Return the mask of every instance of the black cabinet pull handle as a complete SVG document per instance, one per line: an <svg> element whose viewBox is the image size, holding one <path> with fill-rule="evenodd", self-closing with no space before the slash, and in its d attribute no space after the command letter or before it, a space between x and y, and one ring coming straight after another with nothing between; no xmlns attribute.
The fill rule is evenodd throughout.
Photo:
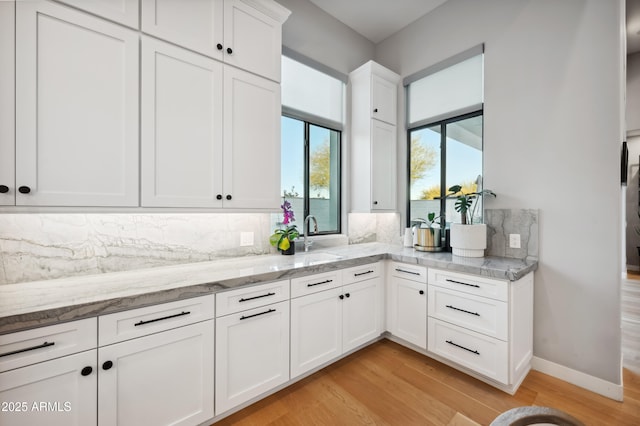
<svg viewBox="0 0 640 426"><path fill-rule="evenodd" d="M344 295L339 295L339 299L343 300L344 299Z"/></svg>
<svg viewBox="0 0 640 426"><path fill-rule="evenodd" d="M424 295L425 294L424 290L420 290L419 293L420 295Z"/></svg>
<svg viewBox="0 0 640 426"><path fill-rule="evenodd" d="M31 191L30 187L26 186L20 186L18 189L19 192L23 194L29 194Z"/></svg>
<svg viewBox="0 0 640 426"><path fill-rule="evenodd" d="M5 185L0 185L0 193L5 193L9 192L9 187Z"/></svg>
<svg viewBox="0 0 640 426"><path fill-rule="evenodd" d="M219 43L216 45L216 46L218 50L222 50L223 49L223 45Z"/></svg>
<svg viewBox="0 0 640 426"><path fill-rule="evenodd" d="M358 273L354 273L354 277L356 277L372 273L375 271L372 270L367 270L369 271Z"/></svg>
<svg viewBox="0 0 640 426"><path fill-rule="evenodd" d="M219 195L216 195L216 199L218 200L222 200L222 198L223 198L221 194L217 194Z"/></svg>
<svg viewBox="0 0 640 426"><path fill-rule="evenodd" d="M328 279L330 280L327 280L315 283L309 284L307 284L307 287L311 287L328 283L330 283L334 280Z"/></svg>
<svg viewBox="0 0 640 426"><path fill-rule="evenodd" d="M159 321L165 320L190 314L190 311L183 311L183 312L176 314L150 320L142 320L137 323L134 324L134 326L138 326L156 322Z"/></svg>
<svg viewBox="0 0 640 426"><path fill-rule="evenodd" d="M102 366L103 370L108 370L112 368L113 366L113 362L111 361L105 361Z"/></svg>
<svg viewBox="0 0 640 426"><path fill-rule="evenodd" d="M44 348L49 347L55 345L55 342L46 342L46 341L42 344L26 348L0 354L0 357L3 357L13 355L30 351Z"/></svg>
<svg viewBox="0 0 640 426"><path fill-rule="evenodd" d="M476 312L473 312L459 308L456 307L451 305L446 305L446 307L451 309L469 314L480 317L480 314Z"/></svg>
<svg viewBox="0 0 640 426"><path fill-rule="evenodd" d="M271 313L276 311L276 309L269 309L269 310L262 312L250 315L244 316L241 317L240 320L243 320Z"/></svg>
<svg viewBox="0 0 640 426"><path fill-rule="evenodd" d="M475 284L471 284L463 282L452 280L450 279L446 279L447 282L449 282L462 285L468 286L476 288L480 288L480 286Z"/></svg>
<svg viewBox="0 0 640 426"><path fill-rule="evenodd" d="M239 299L239 302L244 302L261 298L275 295L275 293L271 292L268 293L263 295L261 295L247 298L243 298Z"/></svg>
<svg viewBox="0 0 640 426"><path fill-rule="evenodd" d="M477 355L481 355L480 354L477 350L472 350L461 345L454 343L453 341L447 340L446 343L465 350L469 352L473 353Z"/></svg>
<svg viewBox="0 0 640 426"><path fill-rule="evenodd" d="M87 376L91 374L93 370L94 369L90 366L86 366L88 367L84 367L81 371L81 375L83 376Z"/></svg>
<svg viewBox="0 0 640 426"><path fill-rule="evenodd" d="M404 270L405 269L396 268L395 270L398 272L406 273L415 275L419 276L420 274L420 273L412 271Z"/></svg>
<svg viewBox="0 0 640 426"><path fill-rule="evenodd" d="M226 195L226 199L229 200L233 199L232 198L232 196L230 195Z"/></svg>
<svg viewBox="0 0 640 426"><path fill-rule="evenodd" d="M234 51L230 48L227 48L226 50L228 54L232 54L233 52Z"/></svg>

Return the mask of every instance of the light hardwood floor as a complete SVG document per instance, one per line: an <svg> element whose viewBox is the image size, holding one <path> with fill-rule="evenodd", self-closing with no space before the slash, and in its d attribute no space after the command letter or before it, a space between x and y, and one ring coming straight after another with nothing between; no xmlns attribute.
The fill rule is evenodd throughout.
<svg viewBox="0 0 640 426"><path fill-rule="evenodd" d="M531 405L553 407L564 411L583 421L587 425L640 425L640 376L628 370L624 371L624 402L617 402L541 373L532 370L515 395L511 396L434 360L387 340L382 340L353 354L257 403L216 423L215 426L232 425L443 425L457 426L469 424L464 417L486 426L501 413L514 407Z"/></svg>

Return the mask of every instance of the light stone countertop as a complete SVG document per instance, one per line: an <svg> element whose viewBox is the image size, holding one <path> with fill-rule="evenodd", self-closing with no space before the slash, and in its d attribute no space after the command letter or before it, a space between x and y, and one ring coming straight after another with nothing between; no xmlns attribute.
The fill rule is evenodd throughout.
<svg viewBox="0 0 640 426"><path fill-rule="evenodd" d="M495 278L514 281L537 269L537 261L495 257L469 258L454 256L447 252L435 253L426 253L399 246L376 243L342 246L288 256L278 254L235 258L213 261L65 278L4 285L0 285L0 334L67 321L101 315L144 306L208 294L262 282L284 279L351 267L386 259Z"/></svg>

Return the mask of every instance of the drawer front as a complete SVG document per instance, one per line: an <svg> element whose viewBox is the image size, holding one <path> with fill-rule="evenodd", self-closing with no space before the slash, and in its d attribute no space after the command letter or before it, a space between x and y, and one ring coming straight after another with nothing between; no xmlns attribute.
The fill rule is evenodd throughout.
<svg viewBox="0 0 640 426"><path fill-rule="evenodd" d="M472 295L436 286L428 285L428 312L430 316L493 337L506 341L508 337L508 306L506 302Z"/></svg>
<svg viewBox="0 0 640 426"><path fill-rule="evenodd" d="M436 354L489 378L504 384L509 384L509 373L508 344L503 341L480 334L430 317L428 323L428 350Z"/></svg>
<svg viewBox="0 0 640 426"><path fill-rule="evenodd" d="M375 263L359 266L346 269L342 271L342 275L343 285L345 285L370 279L372 278L379 277L381 273L381 262Z"/></svg>
<svg viewBox="0 0 640 426"><path fill-rule="evenodd" d="M429 268L428 279L429 284L436 285L467 293L503 301L508 301L509 282L495 279L460 273Z"/></svg>
<svg viewBox="0 0 640 426"><path fill-rule="evenodd" d="M95 317L76 321L3 335L0 335L0 372L6 371L32 364L96 348L97 344L97 321Z"/></svg>
<svg viewBox="0 0 640 426"><path fill-rule="evenodd" d="M271 303L275 303L289 299L289 280L282 280L280 281L241 288L216 294L216 317L218 317L245 310L264 306Z"/></svg>
<svg viewBox="0 0 640 426"><path fill-rule="evenodd" d="M205 320L214 318L215 306L214 294L156 305L102 316L98 317L99 335L99 347L167 330Z"/></svg>
<svg viewBox="0 0 640 426"><path fill-rule="evenodd" d="M403 278L422 283L427 283L427 268L423 266L394 262L390 262L390 269L391 275Z"/></svg>
<svg viewBox="0 0 640 426"><path fill-rule="evenodd" d="M342 284L342 275L341 271L333 271L331 272L318 274L297 278L291 280L291 297L293 298L329 289L340 287Z"/></svg>

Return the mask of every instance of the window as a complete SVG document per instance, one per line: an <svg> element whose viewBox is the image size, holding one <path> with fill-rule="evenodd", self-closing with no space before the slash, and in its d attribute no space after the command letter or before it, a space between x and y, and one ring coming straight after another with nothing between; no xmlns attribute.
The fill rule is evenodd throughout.
<svg viewBox="0 0 640 426"><path fill-rule="evenodd" d="M282 116L282 186L283 198L291 202L300 230L303 218L310 214L316 217L318 224L318 234L341 233L340 211L340 152L341 132L291 117ZM313 233L312 227L309 232Z"/></svg>
<svg viewBox="0 0 640 426"><path fill-rule="evenodd" d="M299 55L283 47L285 55L282 59L282 93L283 115L281 121L282 142L281 149L281 179L283 200L291 202L299 230L302 230L304 217L314 215L318 224L318 234L333 234L341 232L341 135L343 124L343 114L345 83L347 77ZM315 232L310 226L309 235Z"/></svg>
<svg viewBox="0 0 640 426"><path fill-rule="evenodd" d="M478 46L406 78L404 82L407 91L408 171L407 224L418 218L427 218L428 213L443 214L447 222L460 222L460 216L454 209L455 199L446 199L448 188L454 185L461 185L464 192L474 192L482 189L483 112L483 46ZM482 208L477 208L474 221L481 221Z"/></svg>

